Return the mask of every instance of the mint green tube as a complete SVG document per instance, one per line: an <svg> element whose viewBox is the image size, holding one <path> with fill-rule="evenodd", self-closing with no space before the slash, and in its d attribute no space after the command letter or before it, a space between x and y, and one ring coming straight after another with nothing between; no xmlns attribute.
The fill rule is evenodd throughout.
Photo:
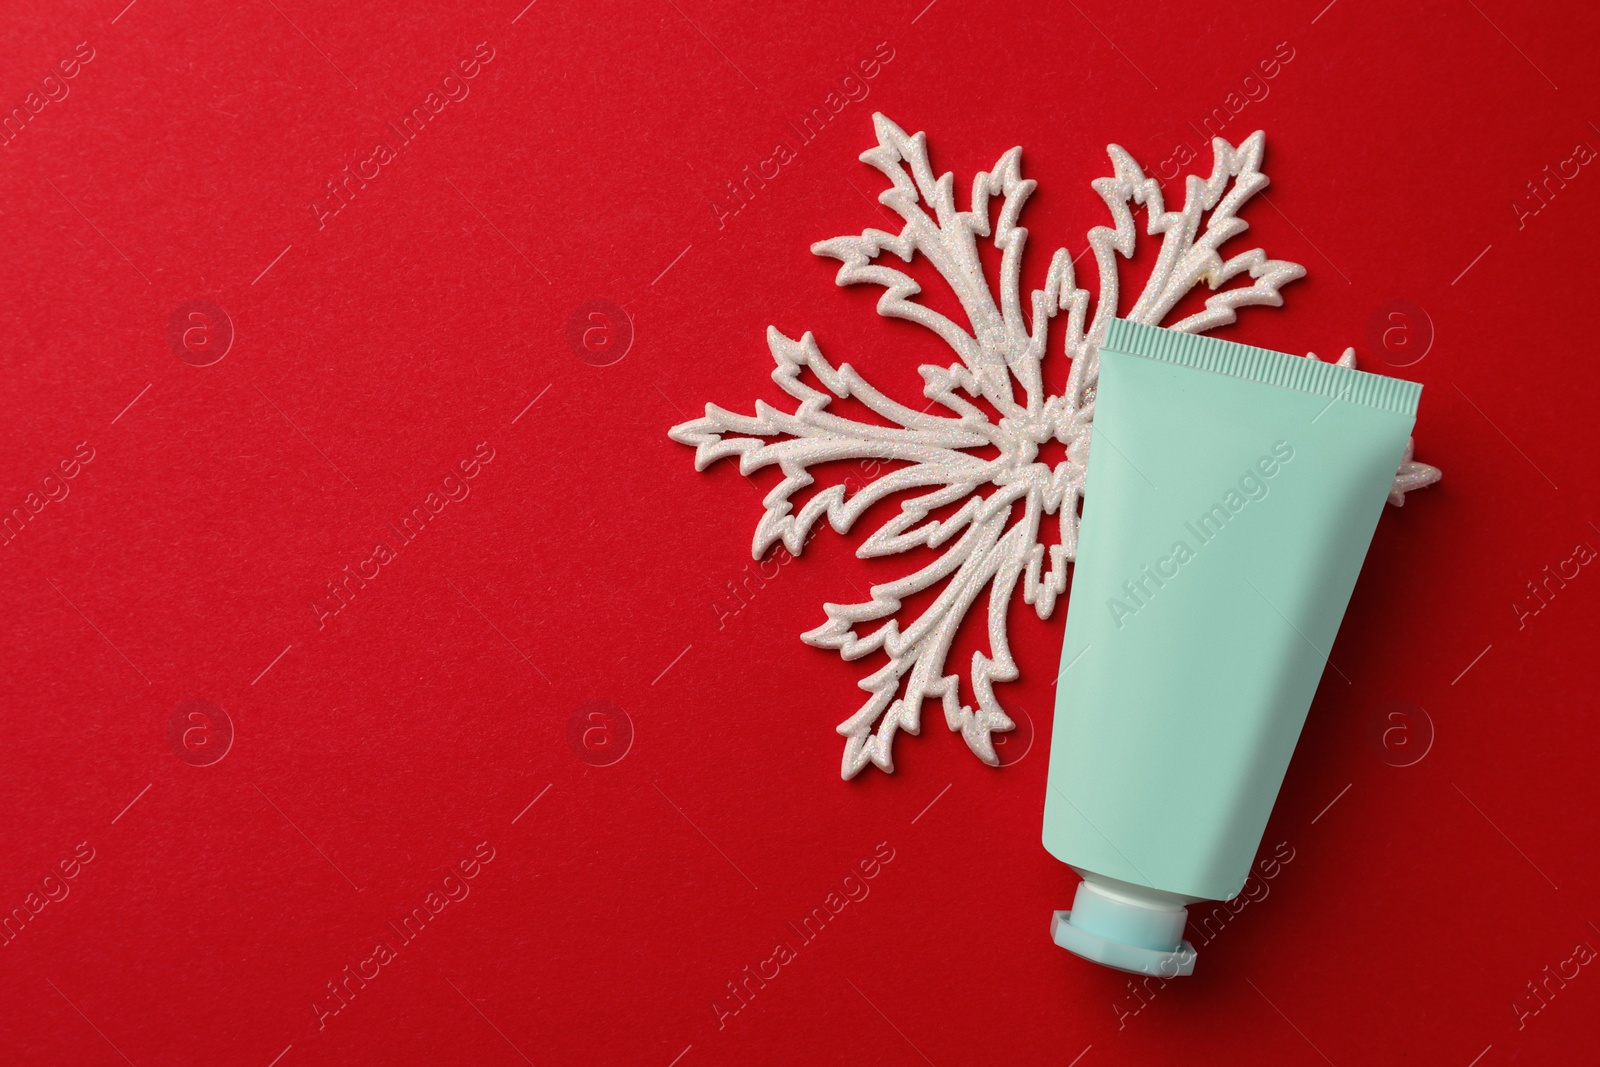
<svg viewBox="0 0 1600 1067"><path fill-rule="evenodd" d="M1090 462L1059 677L1043 831L1045 849L1083 876L1072 909L1053 915L1052 940L1083 957L1119 969L1168 977L1191 973L1196 952L1183 937L1188 903L1235 897L1242 889L1414 422L1421 385L1286 354L1115 320L1102 347Z"/></svg>

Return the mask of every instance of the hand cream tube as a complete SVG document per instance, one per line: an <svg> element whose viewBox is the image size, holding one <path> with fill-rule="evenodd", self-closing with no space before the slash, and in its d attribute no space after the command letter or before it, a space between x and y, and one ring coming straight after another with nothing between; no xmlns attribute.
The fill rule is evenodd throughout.
<svg viewBox="0 0 1600 1067"><path fill-rule="evenodd" d="M1054 913L1051 939L1076 954L1114 968L1168 978L1191 973L1196 951L1183 937L1187 903L1236 897L1244 883L1413 424L1421 385L1216 339L1114 320L1102 346L1091 450L1059 679L1043 829L1044 847L1083 876L1071 910Z"/></svg>

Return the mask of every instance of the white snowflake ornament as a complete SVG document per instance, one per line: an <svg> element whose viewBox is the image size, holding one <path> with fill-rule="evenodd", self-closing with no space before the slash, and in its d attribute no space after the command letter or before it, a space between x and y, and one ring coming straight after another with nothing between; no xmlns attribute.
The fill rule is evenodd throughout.
<svg viewBox="0 0 1600 1067"><path fill-rule="evenodd" d="M1132 259L1138 235L1133 205L1146 209L1145 234L1162 239L1151 274L1124 318L1157 326L1198 283L1214 291L1201 310L1169 325L1194 334L1234 321L1237 307L1283 304L1278 289L1306 273L1299 264L1268 258L1258 247L1223 259L1218 249L1247 228L1236 212L1269 182L1259 169L1265 136L1259 131L1237 146L1215 138L1212 176L1188 175L1181 209L1166 211L1161 189L1120 146L1108 146L1113 175L1093 182L1114 223L1088 231L1100 287L1091 318L1089 293L1076 284L1073 260L1064 247L1053 253L1043 287L1022 295L1020 275L1027 230L1016 221L1036 182L1021 177L1019 146L972 180L968 211L957 210L953 175L934 176L923 132L912 135L877 113L878 145L860 156L891 183L878 199L905 222L898 234L874 229L813 244L812 252L841 260L837 284L880 284L879 314L918 323L938 335L957 356L949 366L922 365L924 409L915 411L883 395L848 364L830 364L809 331L796 340L769 326L774 382L797 403L792 413L758 400L749 417L707 403L705 416L673 427L670 438L696 448L696 469L735 455L743 475L776 464L785 477L766 497L751 549L758 560L778 541L799 556L820 517L843 535L871 505L898 494L901 512L871 532L856 550L860 558L890 556L923 546L937 553L935 560L897 580L873 586L867 602L823 605L828 621L802 635L803 641L853 660L881 650L888 662L858 682L869 698L836 729L846 739L841 776L851 778L870 762L892 772L892 741L899 730L919 734L924 700L939 700L949 725L986 764L998 765L991 734L1015 727L992 688L1021 676L1007 641L1006 613L1016 587L1044 620L1067 585L1091 435L1098 348L1119 306L1119 257ZM985 595L989 652L974 652L966 678L978 707L965 705L946 658L968 610ZM948 285L967 321L963 324L913 300L922 288L909 275L884 262L887 253L906 263L920 253ZM852 494L839 483L820 488L795 509L795 494L814 484L810 468L836 461L876 462L885 471ZM1042 377L1050 322L1064 311L1067 382L1061 394L1049 394ZM1438 478L1434 468L1412 463L1409 448L1391 500ZM857 421L828 411L832 399L849 397L864 405L888 425ZM934 601L903 628L898 618L905 597L938 587ZM993 286L978 256L981 237L1001 252L1000 275ZM1039 460L1040 445L1053 440L1065 445L1065 458L1053 465ZM973 401L980 398L1000 416L996 422ZM1000 200L996 225L989 222L993 198ZM801 380L808 370L825 392Z"/></svg>

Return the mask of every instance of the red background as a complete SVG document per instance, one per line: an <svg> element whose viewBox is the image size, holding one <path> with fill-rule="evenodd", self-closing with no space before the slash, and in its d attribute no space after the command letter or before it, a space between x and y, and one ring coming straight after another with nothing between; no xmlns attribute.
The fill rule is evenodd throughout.
<svg viewBox="0 0 1600 1067"><path fill-rule="evenodd" d="M780 3L723 9L699 0L363 5L73 2L9 9L0 29L0 104L12 108L84 40L95 58L0 151L5 416L0 479L9 511L84 440L95 458L0 551L6 669L0 673L0 906L9 914L85 841L95 857L0 950L0 1059L9 1064L896 1063L1569 1063L1595 1056L1600 972L1528 992L1600 935L1594 655L1600 579L1583 570L1519 628L1518 597L1597 532L1592 319L1600 180L1590 165L1534 205L1525 184L1599 140L1594 12L1506 0L1399 5L1179 6ZM1047 939L1050 910L1070 905L1075 878L1039 846L1053 676L1063 618L1012 612L1022 680L1003 695L1038 734L1009 768L982 766L929 707L922 736L899 738L896 773L839 781L836 724L858 705L861 668L797 641L830 601L893 572L850 555L859 538L826 532L731 614L727 583L743 581L760 496L728 463L700 475L666 430L711 399L739 411L776 398L763 329L815 330L826 354L913 396L915 362L940 356L916 328L873 315L874 290L839 290L809 243L882 223L877 174L860 164L874 108L929 136L935 164L966 182L1015 143L1040 187L1025 217L1036 252L1083 247L1112 140L1152 168L1283 41L1294 56L1223 132L1234 141L1265 127L1272 202L1252 201L1248 241L1309 268L1280 309L1251 309L1220 335L1326 357L1353 343L1367 369L1391 369L1367 338L1375 312L1394 299L1423 308L1436 335L1425 359L1398 372L1425 382L1417 449L1446 479L1385 514L1336 648L1306 730L1265 838L1295 856L1201 951L1195 976L1135 1000L1125 976L1075 960ZM309 203L482 40L495 56L428 128L321 229ZM709 202L882 41L895 57L799 157L721 226ZM310 600L486 441L494 462L320 630ZM883 841L894 854L857 901L721 1027L713 1003ZM495 859L321 1029L312 1003L482 841ZM236 334L223 360L201 368L174 357L168 317L192 299L219 306ZM634 337L622 360L596 367L566 340L572 314L595 299L626 307ZM167 739L176 708L194 699L221 706L235 735L224 758L201 767ZM607 702L611 744L631 722L631 750L609 767L569 742L568 721L589 701ZM1377 742L1395 700L1411 707L1388 748Z"/></svg>

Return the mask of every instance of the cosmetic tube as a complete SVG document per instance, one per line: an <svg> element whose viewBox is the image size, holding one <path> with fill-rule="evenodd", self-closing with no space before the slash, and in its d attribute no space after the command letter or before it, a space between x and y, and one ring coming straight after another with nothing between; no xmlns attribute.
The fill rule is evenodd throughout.
<svg viewBox="0 0 1600 1067"><path fill-rule="evenodd" d="M1168 978L1191 973L1196 951L1183 937L1188 904L1240 894L1414 422L1421 385L1327 363L1117 319L1102 344L1091 448L1058 684L1043 829L1044 847L1082 876L1072 909L1053 914L1051 939L1078 955L1116 969Z"/></svg>

